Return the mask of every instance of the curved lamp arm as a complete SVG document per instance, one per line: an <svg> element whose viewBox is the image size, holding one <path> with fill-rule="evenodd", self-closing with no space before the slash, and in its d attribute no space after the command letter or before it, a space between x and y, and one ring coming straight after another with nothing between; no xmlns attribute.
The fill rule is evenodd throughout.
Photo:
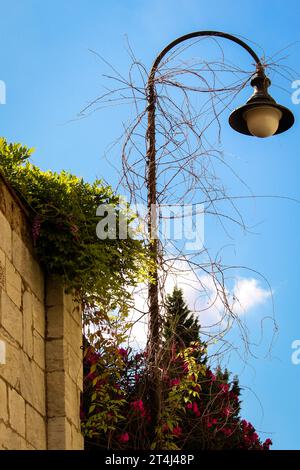
<svg viewBox="0 0 300 470"><path fill-rule="evenodd" d="M263 67L261 62L258 56L248 44L236 37L230 34L222 32L216 31L200 31L196 32L190 33L176 39L166 46L160 53L156 58L151 69L148 81L148 86L149 88L154 79L158 66L163 58L172 48L185 41L197 37L221 37L229 40L236 43L246 50L252 57L255 61L258 68Z"/></svg>

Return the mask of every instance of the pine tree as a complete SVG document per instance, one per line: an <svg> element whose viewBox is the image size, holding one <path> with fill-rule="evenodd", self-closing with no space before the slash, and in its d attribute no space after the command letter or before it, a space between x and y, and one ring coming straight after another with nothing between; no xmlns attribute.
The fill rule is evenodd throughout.
<svg viewBox="0 0 300 470"><path fill-rule="evenodd" d="M165 340L169 342L173 342L179 346L180 348L189 347L191 342L199 341L199 334L200 326L198 320L192 312L190 311L183 298L183 293L181 289L175 287L172 294L167 296L166 303L166 311L163 334Z"/></svg>

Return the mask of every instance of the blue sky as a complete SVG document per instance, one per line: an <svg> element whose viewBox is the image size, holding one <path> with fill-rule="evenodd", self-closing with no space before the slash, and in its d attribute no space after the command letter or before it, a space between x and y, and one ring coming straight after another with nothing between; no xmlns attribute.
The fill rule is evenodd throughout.
<svg viewBox="0 0 300 470"><path fill-rule="evenodd" d="M85 120L72 121L87 102L101 92L102 74L108 70L88 49L93 49L106 58L122 72L126 73L129 62L125 47L125 35L127 34L138 58L149 68L154 57L165 45L176 37L195 30L208 29L221 30L246 37L261 46L269 56L300 39L299 30L300 4L295 0L264 2L257 0L248 2L217 0L155 0L149 1L55 0L42 2L38 0L0 0L0 77L7 85L7 104L0 106L0 133L10 141L17 141L36 148L34 162L45 169L67 169L90 180L101 176L114 185L116 181L116 175L102 157L106 147L121 133L124 110L106 109L95 113ZM235 231L231 246L226 251L226 261L239 265L250 266L268 278L274 293L275 313L279 329L270 357L265 357L263 348L257 348L259 359L251 359L246 367L234 357L229 360L230 369L240 375L241 384L245 386L243 413L262 432L273 439L275 449L300 449L299 418L300 367L291 363L291 343L300 337L300 323L298 295L300 272L300 223L300 205L292 202L265 198L243 205L251 224L256 224L255 234L247 235ZM265 140L254 139L233 133L228 128L223 131L223 145L225 153L234 155L234 168L250 187L254 194L279 195L300 199L298 144L299 122L299 107L291 103L291 83L278 78L272 90L274 97L294 111L297 121L295 125L288 133ZM249 328L256 334L260 327L259 320L261 313L272 314L271 302L267 302L249 311L247 319ZM285 63L296 71L296 78L300 79L299 44L295 44L282 55L287 55ZM216 235L208 230L206 240L213 246L222 246L230 242L220 234ZM230 61L240 60L240 51L230 47ZM118 166L118 154L114 158Z"/></svg>

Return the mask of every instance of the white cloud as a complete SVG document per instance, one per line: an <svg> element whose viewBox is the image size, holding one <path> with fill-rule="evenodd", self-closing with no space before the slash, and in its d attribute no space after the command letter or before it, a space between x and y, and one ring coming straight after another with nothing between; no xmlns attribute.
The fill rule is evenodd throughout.
<svg viewBox="0 0 300 470"><path fill-rule="evenodd" d="M239 277L235 278L231 289L222 286L214 276L199 270L192 270L186 261L180 260L174 262L168 262L167 269L167 274L165 274L165 289L167 293L171 293L175 285L183 290L184 297L191 311L193 311L198 315L202 331L215 335L224 331L232 321L232 316L228 316L228 312L224 306L224 297L226 296L229 306L235 316L242 316L255 308L262 305L271 297L272 293L269 289L264 289L260 284L258 280L254 278L245 278ZM135 322L142 314L142 312L147 312L147 287L142 285L134 292L135 307L138 311L133 311L130 318ZM140 348L145 347L146 343L147 329L147 314L142 319L135 324L132 330L131 338Z"/></svg>
<svg viewBox="0 0 300 470"><path fill-rule="evenodd" d="M233 290L234 302L234 308L236 313L241 314L245 313L257 306L265 303L268 298L272 295L271 289L266 290L260 286L258 280L254 278L238 278L235 283Z"/></svg>

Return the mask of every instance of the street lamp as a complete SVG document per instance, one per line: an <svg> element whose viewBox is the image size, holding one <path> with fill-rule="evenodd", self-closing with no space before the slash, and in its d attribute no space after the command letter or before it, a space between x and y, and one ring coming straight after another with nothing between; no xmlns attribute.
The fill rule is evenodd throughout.
<svg viewBox="0 0 300 470"><path fill-rule="evenodd" d="M254 88L254 92L245 105L238 108L233 111L229 118L229 123L233 129L240 133L264 138L281 133L289 129L294 124L294 117L291 111L287 108L281 105L277 104L275 100L269 95L268 88L271 83L268 77L265 75L263 67L257 63L257 71L250 83Z"/></svg>
<svg viewBox="0 0 300 470"><path fill-rule="evenodd" d="M275 102L268 92L268 88L271 82L265 75L264 67L257 55L248 44L234 36L223 32L213 31L199 31L182 36L176 39L164 48L155 60L149 75L147 87L148 115L148 124L146 137L147 141L147 160L148 218L148 229L150 254L154 263L154 267L151 271L152 280L149 284L148 293L149 315L148 342L147 346L149 374L150 375L149 388L150 400L152 407L153 424L154 428L160 417L160 381L158 365L158 360L160 333L159 293L158 284L158 245L156 173L156 154L155 143L156 139L155 116L156 99L155 86L155 74L162 59L172 48L187 40L198 37L221 37L236 43L246 50L255 61L256 69L250 84L254 87L254 92L245 105L233 111L229 119L230 126L238 132L259 137L266 137L286 131L294 124L294 117L291 111Z"/></svg>

